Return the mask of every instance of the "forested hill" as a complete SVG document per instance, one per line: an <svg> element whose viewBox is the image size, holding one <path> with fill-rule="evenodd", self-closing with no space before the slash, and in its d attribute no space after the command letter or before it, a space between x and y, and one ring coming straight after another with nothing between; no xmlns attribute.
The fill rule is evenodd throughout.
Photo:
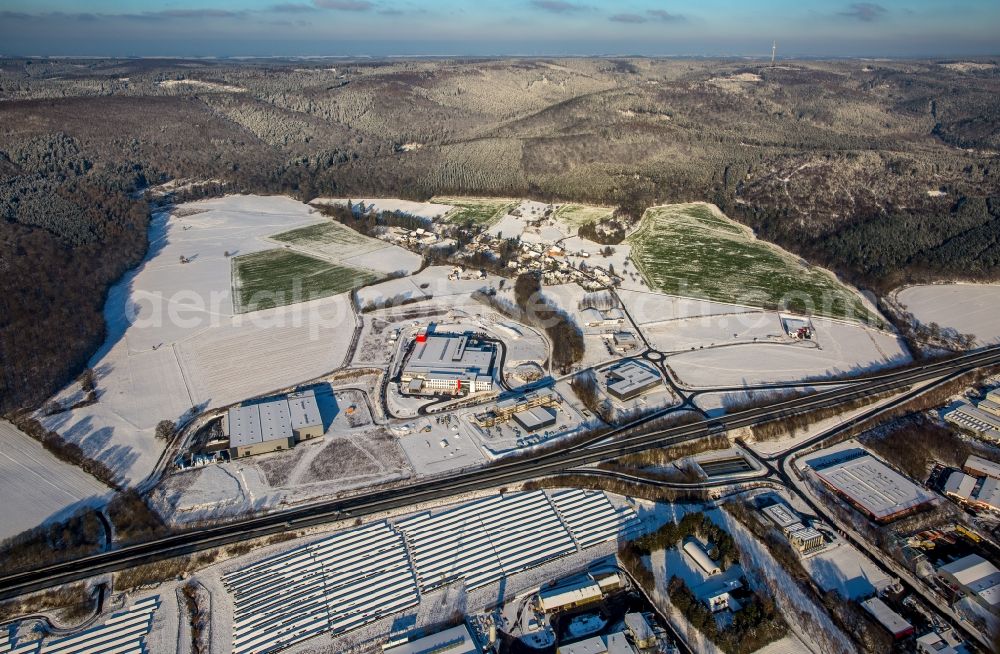
<svg viewBox="0 0 1000 654"><path fill-rule="evenodd" d="M325 195L428 197L433 194L499 195L600 202L637 209L655 202L712 201L768 238L867 287L882 291L902 281L953 277L997 278L1000 231L1000 74L995 62L784 62L775 68L743 61L611 59L460 61L276 61L66 60L0 60L0 323L0 409L38 403L80 370L102 339L102 306L106 287L143 256L149 212L141 193L172 180L176 199L228 192L289 193L304 199Z"/></svg>

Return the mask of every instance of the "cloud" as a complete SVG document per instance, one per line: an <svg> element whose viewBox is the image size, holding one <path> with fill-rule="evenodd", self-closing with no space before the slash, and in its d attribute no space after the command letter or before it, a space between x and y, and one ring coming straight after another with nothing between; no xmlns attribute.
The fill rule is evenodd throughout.
<svg viewBox="0 0 1000 654"><path fill-rule="evenodd" d="M279 13L305 13L317 11L316 7L312 5L303 3L282 3L273 5L268 8L268 11Z"/></svg>
<svg viewBox="0 0 1000 654"><path fill-rule="evenodd" d="M881 19L887 12L887 8L875 3L864 2L860 3L854 3L850 5L843 11L839 12L839 15L864 22L872 22Z"/></svg>
<svg viewBox="0 0 1000 654"><path fill-rule="evenodd" d="M648 15L653 18L663 22L677 22L684 21L685 17L683 15L671 13L665 10L656 9L646 11Z"/></svg>
<svg viewBox="0 0 1000 654"><path fill-rule="evenodd" d="M317 7L339 11L364 12L369 11L374 7L373 3L367 0L313 0Z"/></svg>
<svg viewBox="0 0 1000 654"><path fill-rule="evenodd" d="M614 22L637 24L647 22L647 19L643 16L631 13L621 13L610 16L609 19Z"/></svg>
<svg viewBox="0 0 1000 654"><path fill-rule="evenodd" d="M150 17L177 18L186 19L190 18L194 19L213 18L236 18L244 16L245 12L219 9L207 9L184 9L164 10L156 12L147 12L143 14Z"/></svg>
<svg viewBox="0 0 1000 654"><path fill-rule="evenodd" d="M561 14L576 13L588 8L583 5L577 4L563 0L531 0L530 4L534 7L548 12Z"/></svg>
<svg viewBox="0 0 1000 654"><path fill-rule="evenodd" d="M380 9L377 13L381 15L392 16L397 16L405 14L403 10L395 8L387 8L385 9Z"/></svg>
<svg viewBox="0 0 1000 654"><path fill-rule="evenodd" d="M32 15L22 12L12 11L6 10L4 11L0 11L0 19L9 20L25 20L33 17Z"/></svg>

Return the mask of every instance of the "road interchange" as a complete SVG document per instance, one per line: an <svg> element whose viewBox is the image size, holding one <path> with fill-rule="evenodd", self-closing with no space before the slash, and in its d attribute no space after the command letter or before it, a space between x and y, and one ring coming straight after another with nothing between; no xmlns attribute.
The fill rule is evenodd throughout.
<svg viewBox="0 0 1000 654"><path fill-rule="evenodd" d="M722 419L702 420L643 432L643 428L653 421L664 418L664 412L655 413L563 448L534 456L440 477L429 478L405 485L362 493L349 497L194 530L176 533L162 538L43 567L0 577L0 600L62 584L234 543L413 506L421 503L526 481L657 447L669 446L723 431L772 421L820 409L839 406L879 393L902 390L916 383L1000 364L1000 345L926 364L844 381L831 390L781 401L729 414Z"/></svg>

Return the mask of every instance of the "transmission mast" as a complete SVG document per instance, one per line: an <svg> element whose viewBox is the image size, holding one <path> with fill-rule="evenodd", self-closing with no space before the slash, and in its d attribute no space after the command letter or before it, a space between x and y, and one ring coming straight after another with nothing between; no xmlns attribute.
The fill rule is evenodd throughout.
<svg viewBox="0 0 1000 654"><path fill-rule="evenodd" d="M776 41L772 41L771 67L772 68L773 68L775 64L776 48Z"/></svg>

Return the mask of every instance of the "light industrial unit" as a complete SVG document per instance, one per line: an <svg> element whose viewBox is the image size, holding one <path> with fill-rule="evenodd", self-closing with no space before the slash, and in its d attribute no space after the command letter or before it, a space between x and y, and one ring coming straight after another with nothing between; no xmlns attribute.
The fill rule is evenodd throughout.
<svg viewBox="0 0 1000 654"><path fill-rule="evenodd" d="M440 652L450 654L479 654L480 650L469 630L465 623L424 637L400 642L390 642L383 646L383 654L431 654Z"/></svg>
<svg viewBox="0 0 1000 654"><path fill-rule="evenodd" d="M937 573L953 585L958 587L968 596L990 611L1000 612L1000 570L992 563L977 554L970 554L938 568Z"/></svg>
<svg viewBox="0 0 1000 654"><path fill-rule="evenodd" d="M806 526L801 520L800 516L789 506L783 502L777 502L765 507L761 510L782 532L791 545L801 553L806 554L823 547L824 539L821 533L811 526Z"/></svg>
<svg viewBox="0 0 1000 654"><path fill-rule="evenodd" d="M229 440L229 452L233 459L291 448L299 442L323 436L324 430L321 414L313 391L307 390L278 397L248 402L229 409L224 425L224 431Z"/></svg>
<svg viewBox="0 0 1000 654"><path fill-rule="evenodd" d="M908 622L900 615L889 607L880 599L876 597L861 602L861 606L885 628L896 639L902 639L912 634L914 630L913 625Z"/></svg>
<svg viewBox="0 0 1000 654"><path fill-rule="evenodd" d="M550 407L544 406L540 406L521 411L513 414L513 420L528 432L534 432L555 425L557 417L556 411Z"/></svg>
<svg viewBox="0 0 1000 654"><path fill-rule="evenodd" d="M607 370L607 389L610 394L621 400L630 400L661 384L662 380L658 372L646 365L635 360L631 360Z"/></svg>

